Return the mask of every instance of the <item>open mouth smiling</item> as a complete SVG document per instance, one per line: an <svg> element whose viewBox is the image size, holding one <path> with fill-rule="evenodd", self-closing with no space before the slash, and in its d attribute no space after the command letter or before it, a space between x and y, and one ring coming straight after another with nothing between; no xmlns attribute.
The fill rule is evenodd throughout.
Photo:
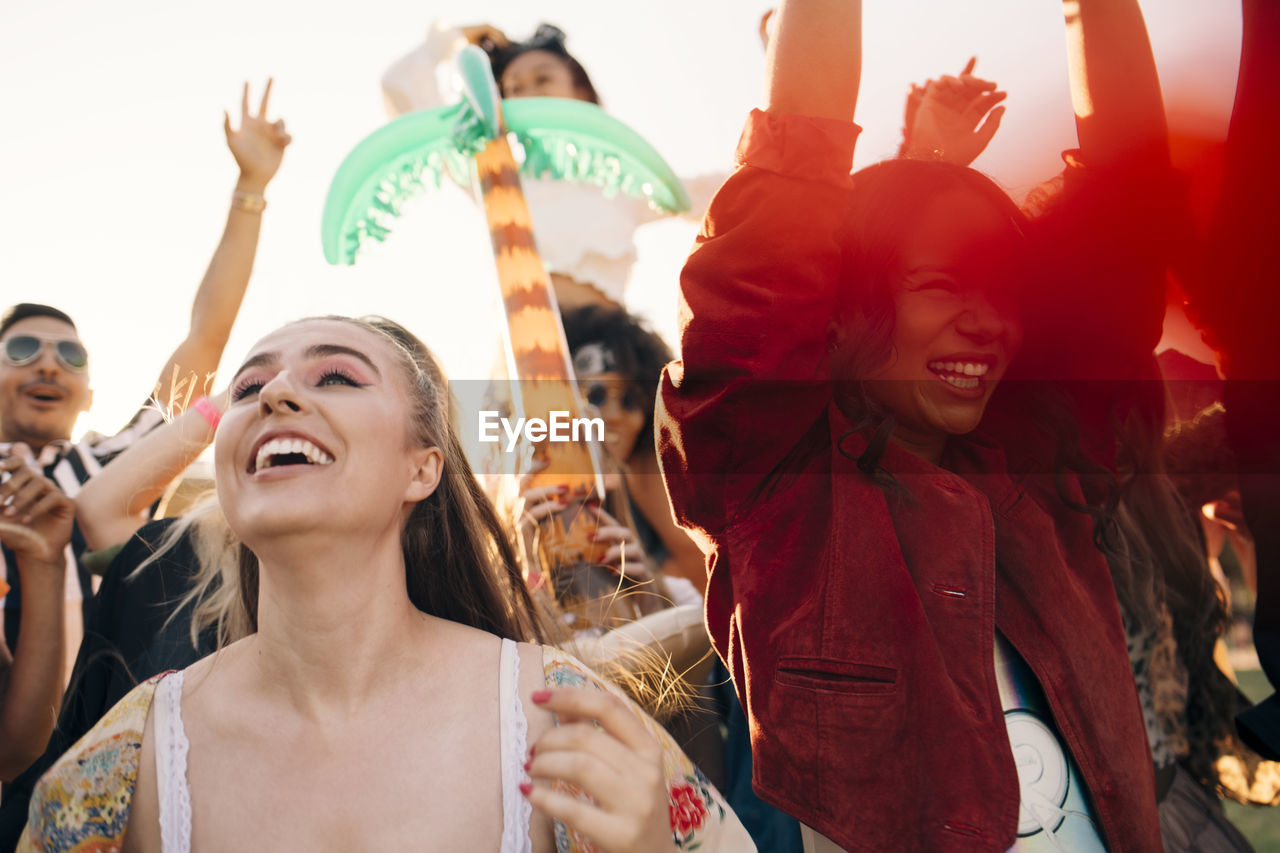
<svg viewBox="0 0 1280 853"><path fill-rule="evenodd" d="M932 361L926 365L941 381L959 390L966 391L977 391L983 386L983 379L993 366L994 358L989 356L982 357L958 357Z"/></svg>
<svg viewBox="0 0 1280 853"><path fill-rule="evenodd" d="M42 383L29 386L22 390L26 396L36 402L46 404L59 403L65 400L67 396L66 392L56 386Z"/></svg>
<svg viewBox="0 0 1280 853"><path fill-rule="evenodd" d="M247 472L251 475L264 470L289 466L326 466L334 462L333 455L307 438L295 435L270 436L261 441L255 452L251 455Z"/></svg>

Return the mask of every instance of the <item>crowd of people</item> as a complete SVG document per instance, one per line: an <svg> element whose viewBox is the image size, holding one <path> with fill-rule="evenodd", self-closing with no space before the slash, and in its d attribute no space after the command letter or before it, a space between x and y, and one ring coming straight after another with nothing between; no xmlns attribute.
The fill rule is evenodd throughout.
<svg viewBox="0 0 1280 853"><path fill-rule="evenodd" d="M603 493L573 494L567 486L477 476L445 372L406 318L323 316L292 321L257 341L229 378L215 376L252 273L267 191L291 140L265 92L223 128L238 172L222 237L193 299L191 326L135 417L117 434L71 441L77 418L90 407L90 356L69 313L30 298L0 316L0 850L409 849L532 851L1252 850L1220 803L1280 804L1280 698L1250 705L1220 654L1232 613L1216 563L1226 522L1257 593L1253 641L1270 684L1280 686L1280 438L1280 361L1269 341L1279 310L1275 172L1269 163L1280 93L1280 6L1245 0L1240 72L1219 199L1208 231L1195 230L1170 152L1160 84L1138 0L1070 0L1062 4L1079 141L1061 171L1019 201L970 165L1000 129L1005 91L967 66L909 88L899 156L852 173L863 34L861 0L785 0L759 23L768 56L764 104L747 118L732 173L689 182L702 230L682 272L678 352L624 307L637 227L655 216L644 204L548 178L525 183L583 406L602 421ZM392 117L447 101L441 68L466 43L486 51L502 96L602 100L559 29L545 24L521 43L489 23L457 28L436 21L422 47L392 65L381 82ZM1192 406L1174 405L1157 360L1169 275L1176 275L1223 379ZM217 489L180 507L165 499L210 445ZM587 519L591 559L558 566L544 541Z"/></svg>

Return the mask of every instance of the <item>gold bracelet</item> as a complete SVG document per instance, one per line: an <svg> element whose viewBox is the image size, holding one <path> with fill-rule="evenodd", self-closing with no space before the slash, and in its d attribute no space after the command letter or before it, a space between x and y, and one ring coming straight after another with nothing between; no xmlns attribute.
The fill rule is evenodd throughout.
<svg viewBox="0 0 1280 853"><path fill-rule="evenodd" d="M248 213L254 214L261 213L265 208L267 203L263 195L254 193L250 193L239 190L235 190L232 197L232 207Z"/></svg>

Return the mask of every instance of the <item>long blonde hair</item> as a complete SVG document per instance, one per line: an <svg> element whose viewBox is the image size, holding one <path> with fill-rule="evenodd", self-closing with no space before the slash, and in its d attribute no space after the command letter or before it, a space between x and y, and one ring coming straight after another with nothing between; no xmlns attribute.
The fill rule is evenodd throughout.
<svg viewBox="0 0 1280 853"><path fill-rule="evenodd" d="M412 437L421 446L437 446L444 455L443 475L434 493L414 506L400 536L409 597L418 610L519 641L545 642L550 636L546 621L530 597L508 534L473 474L450 418L452 408L443 371L425 346L402 326L379 316L357 319L330 316L317 318L352 324L381 338L392 351L408 388ZM180 601L174 615L192 607L190 633L194 645L202 632L213 628L219 649L257 630L258 558L229 528L215 495L202 501L166 532L158 549L138 570L161 556L189 536L199 564L194 584Z"/></svg>
<svg viewBox="0 0 1280 853"><path fill-rule="evenodd" d="M409 388L414 438L422 446L437 446L444 454L443 476L433 495L415 505L401 535L409 597L418 610L515 640L563 646L568 638L554 601L529 593L512 539L468 463L451 414L455 409L443 372L425 345L403 327L385 318L322 317L359 326L383 338L396 354ZM194 647L203 633L212 629L219 649L257 631L258 559L229 527L215 493L208 494L167 530L157 550L135 572L164 555L182 540L189 539L198 562L195 580L169 619L191 607L189 635ZM688 686L664 657L639 649L621 654L615 660L595 663L599 674L616 685L659 720L687 706Z"/></svg>

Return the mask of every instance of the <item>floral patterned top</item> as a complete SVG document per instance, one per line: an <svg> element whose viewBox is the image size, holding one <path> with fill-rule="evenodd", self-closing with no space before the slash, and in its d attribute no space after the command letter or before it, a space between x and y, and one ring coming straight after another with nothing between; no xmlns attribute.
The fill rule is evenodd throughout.
<svg viewBox="0 0 1280 853"><path fill-rule="evenodd" d="M134 789L146 722L161 676L157 676L136 687L60 759L38 783L32 797L27 826L17 848L19 853L104 853L121 850ZM605 690L625 699L664 750L664 765L670 792L669 808L673 838L678 849L733 853L756 850L748 834L716 790L659 725L631 703L621 692L573 657L557 649L544 646L543 661L546 685L553 687L570 686ZM599 849L588 839L557 821L554 828L556 853L593 853ZM585 798L583 791L559 782L558 789Z"/></svg>
<svg viewBox="0 0 1280 853"><path fill-rule="evenodd" d="M715 851L756 851L755 846L747 832L710 782L684 754L668 733L654 720L638 708L615 686L605 681L575 658L553 647L544 647L544 670L548 687L595 687L623 698L644 723L648 731L664 748L664 769L668 784L670 821L676 846L682 850ZM555 827L557 853L597 851L597 847L578 833L558 822ZM585 798L581 790L558 781L556 789Z"/></svg>

